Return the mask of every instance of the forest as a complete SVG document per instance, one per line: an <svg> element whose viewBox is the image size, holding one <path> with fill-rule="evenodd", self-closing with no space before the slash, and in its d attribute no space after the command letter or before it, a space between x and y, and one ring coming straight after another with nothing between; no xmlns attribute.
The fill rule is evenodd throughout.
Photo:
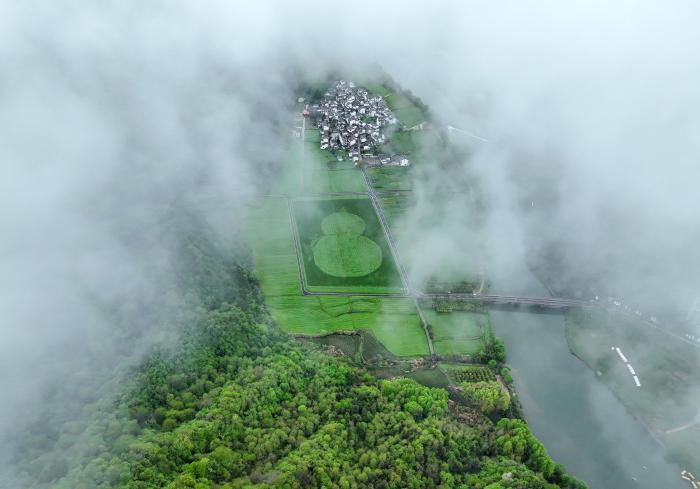
<svg viewBox="0 0 700 489"><path fill-rule="evenodd" d="M446 389L425 387L409 379L379 380L347 358L326 355L320 348L290 340L275 324L266 309L257 281L249 272L249 252L222 239L200 219L178 217L168 237L177 241L178 311L178 340L174 346L153 346L143 359L125 368L113 393L85 403L78 418L59 414L49 409L11 457L22 486L37 488L84 489L105 488L226 489L252 487L420 488L424 487L489 489L512 488L585 488L584 484L566 474L563 467L553 462L522 420L505 418L495 421L485 416L469 423L461 420L459 403L450 399Z"/></svg>

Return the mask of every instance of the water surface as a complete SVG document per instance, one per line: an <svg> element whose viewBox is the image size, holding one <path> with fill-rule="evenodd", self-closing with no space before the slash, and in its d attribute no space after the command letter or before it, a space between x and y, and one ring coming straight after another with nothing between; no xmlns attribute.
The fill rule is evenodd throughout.
<svg viewBox="0 0 700 489"><path fill-rule="evenodd" d="M495 333L505 341L514 380L526 418L534 433L544 444L553 459L565 465L568 471L588 483L591 489L643 488L648 489L688 489L688 485L680 479L680 469L663 458L663 449L642 424L633 417L603 383L598 380L593 372L569 352L565 337L563 315L520 311L493 310L491 317ZM547 292L532 278L512 292L541 295Z"/></svg>

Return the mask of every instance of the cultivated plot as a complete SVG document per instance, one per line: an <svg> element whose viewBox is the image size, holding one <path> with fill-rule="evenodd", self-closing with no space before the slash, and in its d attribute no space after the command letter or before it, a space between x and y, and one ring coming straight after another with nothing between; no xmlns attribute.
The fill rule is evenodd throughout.
<svg viewBox="0 0 700 489"><path fill-rule="evenodd" d="M485 347L490 326L487 313L456 311L449 313L440 313L430 310L424 312L433 332L433 343L436 353L441 356L451 355L464 356L473 356L482 351Z"/></svg>
<svg viewBox="0 0 700 489"><path fill-rule="evenodd" d="M307 171L307 176L305 190L310 193L367 193L367 188L360 171L354 168L349 169L315 170Z"/></svg>
<svg viewBox="0 0 700 489"><path fill-rule="evenodd" d="M374 167L367 170L369 176L372 182L373 187L378 191L406 191L412 189L412 171L411 167Z"/></svg>
<svg viewBox="0 0 700 489"><path fill-rule="evenodd" d="M337 198L330 199L295 200L293 206L305 286L309 292L394 293L402 291L401 279L382 228L370 200L365 198Z"/></svg>
<svg viewBox="0 0 700 489"><path fill-rule="evenodd" d="M255 272L259 279L267 298L279 298L301 295L301 290L295 249L292 237L292 229L289 214L289 206L287 198L264 198L248 208L245 216L246 227L253 252Z"/></svg>

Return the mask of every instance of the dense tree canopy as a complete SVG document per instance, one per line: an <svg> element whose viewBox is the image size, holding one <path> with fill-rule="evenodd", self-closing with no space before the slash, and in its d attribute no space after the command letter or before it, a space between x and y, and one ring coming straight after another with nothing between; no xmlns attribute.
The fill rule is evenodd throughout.
<svg viewBox="0 0 700 489"><path fill-rule="evenodd" d="M197 240L188 235L183 238L184 292L197 297L196 314L186 315L178 347L152 351L130 374L117 398L85 405L88 421L72 421L62 424L53 453L40 455L40 448L29 446L18 463L27 486L84 489L119 487L133 489L168 488L222 489L253 487L421 488L426 487L487 489L581 487L554 464L523 421L503 419L495 426L487 419L469 426L452 415L446 390L426 387L407 379L379 380L348 359L332 357L289 340L268 318L254 279L225 252L206 239L200 229ZM63 457L59 446L70 433L80 446L79 456ZM503 409L498 383L492 397L484 396L484 403L494 401L496 409Z"/></svg>
<svg viewBox="0 0 700 489"><path fill-rule="evenodd" d="M507 391L496 381L482 381L480 382L465 382L461 384L463 386L465 395L480 408L484 414L492 414L500 412L504 412L508 410L510 403L510 397Z"/></svg>

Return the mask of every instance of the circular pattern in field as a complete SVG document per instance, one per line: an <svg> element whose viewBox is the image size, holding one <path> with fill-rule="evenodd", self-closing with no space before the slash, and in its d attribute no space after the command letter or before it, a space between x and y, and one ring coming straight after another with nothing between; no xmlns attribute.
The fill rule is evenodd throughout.
<svg viewBox="0 0 700 489"><path fill-rule="evenodd" d="M347 212L335 212L324 218L321 224L322 231L326 235L352 234L361 235L364 231L366 227L366 223L360 216Z"/></svg>
<svg viewBox="0 0 700 489"><path fill-rule="evenodd" d="M320 238L313 247L314 262L323 272L331 276L344 278L365 276L373 272L381 266L383 256L380 246L372 240L360 234L352 234L344 233L327 235Z"/></svg>

